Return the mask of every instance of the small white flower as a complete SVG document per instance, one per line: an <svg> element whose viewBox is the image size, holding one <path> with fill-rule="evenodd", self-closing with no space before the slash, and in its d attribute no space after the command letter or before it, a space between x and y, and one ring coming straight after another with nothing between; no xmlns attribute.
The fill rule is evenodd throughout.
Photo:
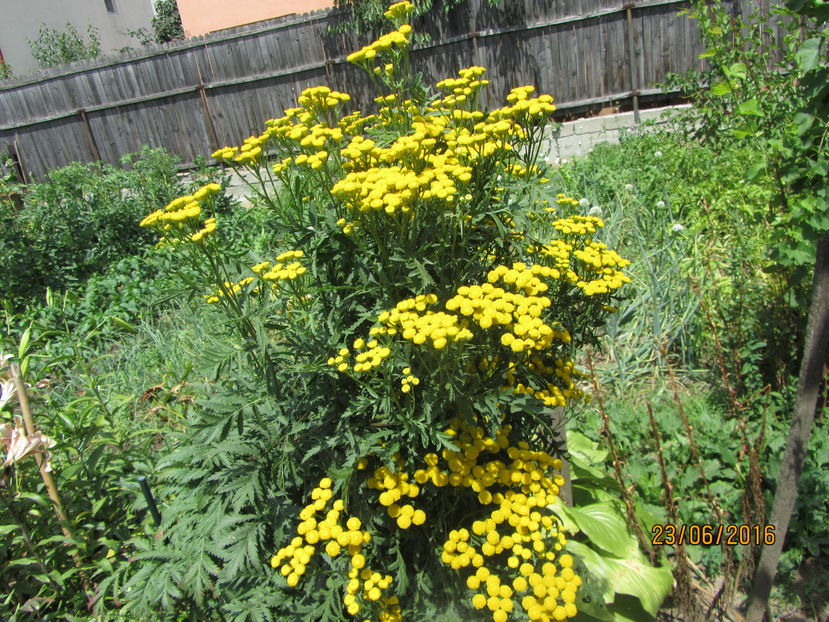
<svg viewBox="0 0 829 622"><path fill-rule="evenodd" d="M655 158L661 158L663 154L662 153L661 151L657 151L653 154Z"/></svg>
<svg viewBox="0 0 829 622"><path fill-rule="evenodd" d="M634 188L634 186L633 185L628 183L624 187L627 192L632 192Z"/></svg>
<svg viewBox="0 0 829 622"><path fill-rule="evenodd" d="M601 217L603 213L601 206L596 205L596 206L591 207L588 213L589 216L594 217Z"/></svg>
<svg viewBox="0 0 829 622"><path fill-rule="evenodd" d="M664 201L660 200L656 203L656 207L659 209L663 209L666 205Z"/></svg>
<svg viewBox="0 0 829 622"><path fill-rule="evenodd" d="M587 208L590 204L589 200L586 198L580 198L579 203L580 207L585 208Z"/></svg>
<svg viewBox="0 0 829 622"><path fill-rule="evenodd" d="M675 232L680 232L684 230L685 229L683 225L682 224L677 222L672 225L672 231Z"/></svg>

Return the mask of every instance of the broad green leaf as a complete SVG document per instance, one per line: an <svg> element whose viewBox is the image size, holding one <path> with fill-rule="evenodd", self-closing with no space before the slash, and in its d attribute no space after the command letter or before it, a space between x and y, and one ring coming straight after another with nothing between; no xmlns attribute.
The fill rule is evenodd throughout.
<svg viewBox="0 0 829 622"><path fill-rule="evenodd" d="M709 28L708 31L711 34L717 35L721 35L724 33L723 32L722 28L718 26L716 26Z"/></svg>
<svg viewBox="0 0 829 622"><path fill-rule="evenodd" d="M743 80L747 77L747 68L745 64L741 62L736 62L731 65L726 71L726 72L729 77L736 78Z"/></svg>
<svg viewBox="0 0 829 622"><path fill-rule="evenodd" d="M598 464L603 463L608 454L607 450L598 449L598 444L579 432L567 430L567 448L570 454L580 458L589 465Z"/></svg>
<svg viewBox="0 0 829 622"><path fill-rule="evenodd" d="M717 82L711 86L710 90L713 95L718 96L724 96L732 91L731 86L726 82Z"/></svg>
<svg viewBox="0 0 829 622"><path fill-rule="evenodd" d="M795 55L797 64L801 70L805 73L814 69L820 66L820 51L821 41L817 38L812 38L802 43Z"/></svg>
<svg viewBox="0 0 829 622"><path fill-rule="evenodd" d="M17 525L0 525L0 536L8 535L8 534L13 532L17 529Z"/></svg>
<svg viewBox="0 0 829 622"><path fill-rule="evenodd" d="M743 102L738 105L737 110L740 114L747 115L763 116L763 112L761 111L759 103L756 98L752 98Z"/></svg>
<svg viewBox="0 0 829 622"><path fill-rule="evenodd" d="M585 533L593 544L618 557L623 557L628 554L631 537L628 531L626 522L611 503L597 503L576 508L566 508L566 512L571 520Z"/></svg>
<svg viewBox="0 0 829 622"><path fill-rule="evenodd" d="M753 181L757 179L765 170L765 162L759 162L752 165L747 169L745 177L747 181Z"/></svg>
<svg viewBox="0 0 829 622"><path fill-rule="evenodd" d="M568 542L567 549L595 576L608 582L615 592L630 595L638 598L646 612L655 617L663 601L671 591L673 580L671 569L667 566L656 568L650 565L636 546L635 540L631 539L630 555L622 559L601 555L583 543L572 541ZM613 601L605 599L608 603Z"/></svg>
<svg viewBox="0 0 829 622"><path fill-rule="evenodd" d="M716 55L716 51L712 49L709 49L698 55L699 60L700 59L704 59L708 58L713 57Z"/></svg>
<svg viewBox="0 0 829 622"><path fill-rule="evenodd" d="M554 502L548 506L556 515L565 531L571 534L576 534L579 530L578 525L569 517L568 510L571 508L564 506L560 498L556 497Z"/></svg>

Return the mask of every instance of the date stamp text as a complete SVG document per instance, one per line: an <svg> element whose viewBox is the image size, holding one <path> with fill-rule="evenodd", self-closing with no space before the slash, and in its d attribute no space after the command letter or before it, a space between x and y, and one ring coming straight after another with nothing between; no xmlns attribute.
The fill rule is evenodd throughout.
<svg viewBox="0 0 829 622"><path fill-rule="evenodd" d="M674 547L685 545L720 546L772 545L775 541L775 525L728 524L724 525L696 524L681 525L667 524L655 524L651 530L652 534L651 543L655 546L665 545Z"/></svg>

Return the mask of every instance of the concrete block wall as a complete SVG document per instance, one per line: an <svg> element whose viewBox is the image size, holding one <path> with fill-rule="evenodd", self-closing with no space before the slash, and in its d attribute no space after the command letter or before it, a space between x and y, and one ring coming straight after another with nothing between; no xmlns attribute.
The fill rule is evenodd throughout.
<svg viewBox="0 0 829 622"><path fill-rule="evenodd" d="M593 117L566 122L554 128L548 128L541 153L546 155L548 163L560 163L574 156L584 155L590 152L597 144L605 142L614 144L619 142L622 132L637 126L633 112L624 112L610 115ZM691 105L679 105L642 110L639 112L640 123L648 122L665 123L665 117L687 108Z"/></svg>

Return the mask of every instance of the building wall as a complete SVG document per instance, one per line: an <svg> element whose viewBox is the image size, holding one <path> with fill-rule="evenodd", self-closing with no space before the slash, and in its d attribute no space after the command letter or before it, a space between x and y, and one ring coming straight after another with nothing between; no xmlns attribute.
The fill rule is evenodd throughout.
<svg viewBox="0 0 829 622"><path fill-rule="evenodd" d="M334 0L244 0L240 2L229 2L225 0L177 0L185 35L189 37L202 35L215 31L295 13L300 14L334 6Z"/></svg>
<svg viewBox="0 0 829 622"><path fill-rule="evenodd" d="M15 75L21 75L39 68L31 53L31 48L27 40L37 40L41 24L62 31L66 30L66 24L71 23L87 42L87 29L91 25L97 28L102 53L114 52L124 47L139 47L140 43L126 33L143 27L150 30L154 2L150 0L0 0L0 47L5 63L10 66ZM114 12L107 10L110 5Z"/></svg>

